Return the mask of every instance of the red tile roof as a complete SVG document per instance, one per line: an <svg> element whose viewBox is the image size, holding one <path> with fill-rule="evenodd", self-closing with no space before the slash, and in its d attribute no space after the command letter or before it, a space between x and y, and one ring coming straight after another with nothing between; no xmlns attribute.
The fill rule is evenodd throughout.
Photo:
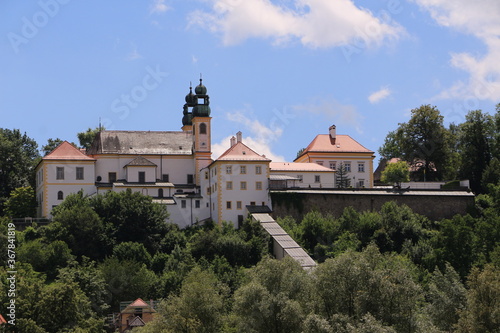
<svg viewBox="0 0 500 333"><path fill-rule="evenodd" d="M135 301L128 305L128 307L150 307L150 305L148 304L140 298L139 298L135 300Z"/></svg>
<svg viewBox="0 0 500 333"><path fill-rule="evenodd" d="M224 152L216 161L236 161L240 160L255 161L269 161L271 160L262 155L260 155L247 146L241 142L237 142L237 143Z"/></svg>
<svg viewBox="0 0 500 333"><path fill-rule="evenodd" d="M43 160L96 160L82 153L79 149L75 147L67 141L64 141L56 147L53 151L43 158Z"/></svg>
<svg viewBox="0 0 500 333"><path fill-rule="evenodd" d="M348 135L336 135L336 139L331 139L330 134L318 134L315 138L309 145L302 153L301 156L309 152L326 152L335 153L356 152L369 153L373 154L374 152L366 148L359 143Z"/></svg>

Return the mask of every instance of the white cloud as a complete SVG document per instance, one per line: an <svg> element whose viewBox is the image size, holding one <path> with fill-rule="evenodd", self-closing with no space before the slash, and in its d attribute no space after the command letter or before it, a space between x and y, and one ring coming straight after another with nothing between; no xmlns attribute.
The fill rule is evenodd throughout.
<svg viewBox="0 0 500 333"><path fill-rule="evenodd" d="M217 158L230 147L230 138L239 130L241 130L243 134L243 143L245 144L259 154L264 155L268 158L274 161L283 161L285 160L283 156L273 153L271 149L271 143L277 140L282 135L283 131L281 128L275 128L267 127L258 120L249 118L245 114L249 113L247 106L247 110L230 112L226 114L226 118L230 121L242 125L243 129L236 129L235 133L225 138L220 143L212 144L212 158L216 159ZM248 135L244 132L248 131ZM233 125L232 128L236 128Z"/></svg>
<svg viewBox="0 0 500 333"><path fill-rule="evenodd" d="M170 9L170 7L165 4L165 0L154 0L152 5L150 7L150 12L151 14L156 13L163 13Z"/></svg>
<svg viewBox="0 0 500 333"><path fill-rule="evenodd" d="M132 47L132 51L128 54L126 59L130 61L131 61L143 58L142 57L142 55L138 52L137 47L136 45L132 43L131 45Z"/></svg>
<svg viewBox="0 0 500 333"><path fill-rule="evenodd" d="M362 41L365 46L379 45L386 40L399 38L404 32L404 28L390 20L389 15L383 15L383 19L376 16L366 9L357 7L351 0L301 0L285 1L291 5L285 7L285 2L276 5L269 0L208 0L212 5L212 11L208 13L200 10L191 13L189 17L189 24L201 26L221 35L225 45L236 44L250 38L262 38L271 39L276 44L282 44L295 39L310 48L343 46Z"/></svg>
<svg viewBox="0 0 500 333"><path fill-rule="evenodd" d="M434 20L441 25L477 37L487 46L487 53L481 56L464 52L451 54L450 65L469 73L469 81L457 81L449 88L440 93L436 98L466 98L487 99L497 102L500 94L500 2L496 0L479 0L475 1L461 0L450 1L442 0L414 0L423 8L428 11Z"/></svg>
<svg viewBox="0 0 500 333"><path fill-rule="evenodd" d="M388 97L392 94L392 92L390 88L386 86L378 90L379 91L374 92L368 96L368 100L369 100L371 104L375 104Z"/></svg>
<svg viewBox="0 0 500 333"><path fill-rule="evenodd" d="M355 128L358 133L362 133L361 125L362 117L353 105L343 105L333 98L329 98L317 99L308 104L298 105L293 106L292 109L298 112L309 112L315 114L321 115L330 122L334 123L338 126L340 125L349 126Z"/></svg>

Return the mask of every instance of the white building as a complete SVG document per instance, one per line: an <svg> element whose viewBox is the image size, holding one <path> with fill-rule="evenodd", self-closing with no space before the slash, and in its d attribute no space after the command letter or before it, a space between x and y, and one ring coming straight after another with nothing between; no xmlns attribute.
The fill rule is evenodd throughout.
<svg viewBox="0 0 500 333"><path fill-rule="evenodd" d="M353 161L358 172L354 174L362 185L372 184L371 176L373 153L347 136L338 136L332 139L331 133L327 140L320 134L294 163L277 163L256 152L242 142L241 132L231 139L229 149L214 161L211 156L211 118L207 88L201 83L195 87L195 95L191 89L185 100L181 131L100 131L87 151L81 151L65 141L41 160L36 169L37 185L38 217L49 217L52 209L64 200L67 195L82 190L87 196L112 191L120 192L129 189L152 197L154 201L165 205L170 214L169 220L184 228L210 219L220 224L224 221L230 221L236 226L252 211L270 212L272 207L269 192L270 188L335 188L335 170L331 163L338 160ZM318 151L318 148L330 148L335 147L335 157L328 151Z"/></svg>

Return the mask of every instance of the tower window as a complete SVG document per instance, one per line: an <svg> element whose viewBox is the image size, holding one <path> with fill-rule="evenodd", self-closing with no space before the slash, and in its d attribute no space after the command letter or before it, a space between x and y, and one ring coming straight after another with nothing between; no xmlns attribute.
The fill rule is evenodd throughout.
<svg viewBox="0 0 500 333"><path fill-rule="evenodd" d="M207 134L207 125L205 123L201 123L199 127L199 133L202 134Z"/></svg>

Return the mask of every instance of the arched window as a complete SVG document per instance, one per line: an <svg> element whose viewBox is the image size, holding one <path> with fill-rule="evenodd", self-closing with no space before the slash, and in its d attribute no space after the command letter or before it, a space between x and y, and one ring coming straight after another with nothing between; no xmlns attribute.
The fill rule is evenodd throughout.
<svg viewBox="0 0 500 333"><path fill-rule="evenodd" d="M163 198L164 194L163 191L164 190L160 188L159 190L158 188L158 196L159 198Z"/></svg>
<svg viewBox="0 0 500 333"><path fill-rule="evenodd" d="M57 199L59 200L63 200L63 191L58 191L57 195Z"/></svg>
<svg viewBox="0 0 500 333"><path fill-rule="evenodd" d="M207 131L207 127L205 123L201 123L199 127L200 134L207 134L206 131Z"/></svg>

